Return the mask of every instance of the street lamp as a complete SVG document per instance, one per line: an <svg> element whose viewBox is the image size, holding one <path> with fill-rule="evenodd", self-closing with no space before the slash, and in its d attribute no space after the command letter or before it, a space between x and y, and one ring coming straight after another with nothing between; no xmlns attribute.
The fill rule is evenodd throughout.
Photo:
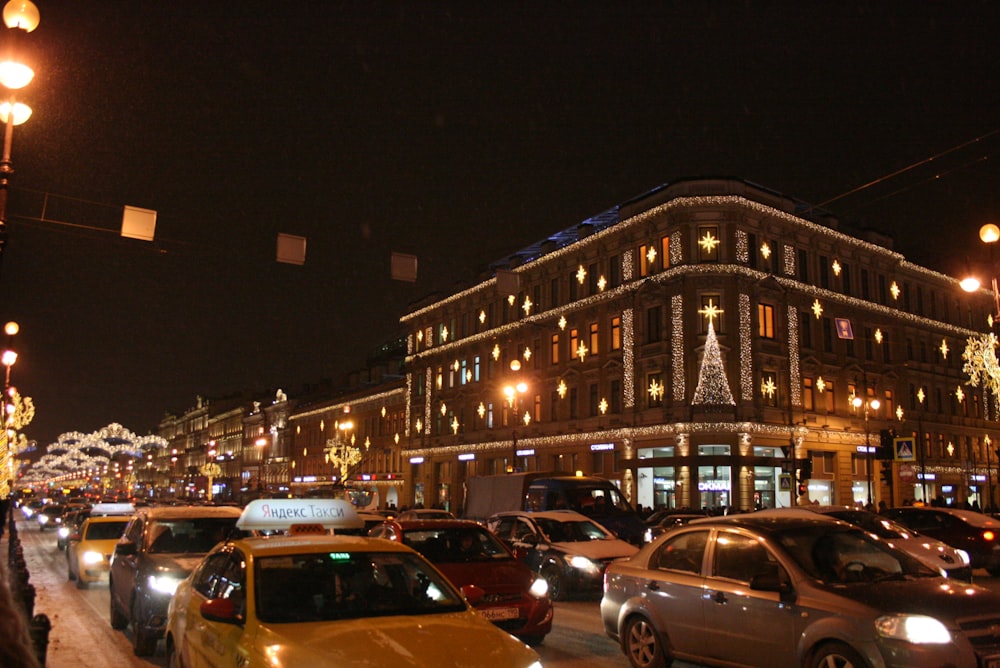
<svg viewBox="0 0 1000 668"><path fill-rule="evenodd" d="M519 417L521 405L521 397L528 392L528 384L522 381L512 385L505 386L503 390L504 394L507 399L511 415L513 416L511 423L513 427L512 436L512 457L509 472L513 473L517 472L517 421L522 419L526 426L530 424L531 418L530 412L526 411L522 417ZM515 401L518 407L515 410Z"/></svg>
<svg viewBox="0 0 1000 668"><path fill-rule="evenodd" d="M12 321L5 324L4 331L7 336L7 343L0 359L5 368L5 377L3 389L2 408L3 417L2 434L0 434L0 498L7 498L11 490L10 487L13 482L10 470L12 432L14 428L14 413L16 406L10 400L11 384L10 386L11 368L16 362L18 355L13 348L13 339L19 331L19 324Z"/></svg>
<svg viewBox="0 0 1000 668"><path fill-rule="evenodd" d="M7 203L10 180L14 172L11 161L11 149L14 126L24 122L31 116L31 108L15 99L15 92L28 85L34 77L34 71L22 61L23 54L18 51L25 36L39 26L40 16L37 7L29 0L11 0L4 6L2 14L4 22L8 30L6 37L7 48L0 62L0 83L8 92L7 99L0 104L0 120L4 125L4 136L2 154L0 161L0 259L7 240Z"/></svg>
<svg viewBox="0 0 1000 668"><path fill-rule="evenodd" d="M852 404L856 410L863 406L864 410L864 418L866 437L866 468L868 495L868 505L871 506L873 502L872 485L872 450L870 442L869 411L878 411L880 404L879 400L875 398L865 401L859 396L855 395L852 400Z"/></svg>

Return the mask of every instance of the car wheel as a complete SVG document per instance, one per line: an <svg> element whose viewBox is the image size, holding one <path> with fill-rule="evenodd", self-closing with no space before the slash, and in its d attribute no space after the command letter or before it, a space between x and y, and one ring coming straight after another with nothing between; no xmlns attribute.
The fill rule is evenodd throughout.
<svg viewBox="0 0 1000 668"><path fill-rule="evenodd" d="M109 582L109 598L110 602L109 607L109 615L111 627L116 630L124 630L128 625L129 620L127 616L119 610L115 603L113 583Z"/></svg>
<svg viewBox="0 0 1000 668"><path fill-rule="evenodd" d="M68 565L67 568L67 577L69 581L75 581L77 578L70 567Z"/></svg>
<svg viewBox="0 0 1000 668"><path fill-rule="evenodd" d="M812 668L869 668L869 665L860 654L848 645L841 643L828 643L818 648L809 664Z"/></svg>
<svg viewBox="0 0 1000 668"><path fill-rule="evenodd" d="M548 591L550 598L554 601L559 601L564 600L566 593L563 586L563 577L559 569L555 566L548 566L542 570L541 575L548 584Z"/></svg>
<svg viewBox="0 0 1000 668"><path fill-rule="evenodd" d="M622 635L622 644L626 655L633 668L665 668L672 664L672 659L666 653L664 643L654 627L645 617L635 616L628 620Z"/></svg>
<svg viewBox="0 0 1000 668"><path fill-rule="evenodd" d="M141 657L150 656L155 652L157 638L149 633L144 627L142 611L138 599L133 604L131 621L133 632L133 646L134 654Z"/></svg>

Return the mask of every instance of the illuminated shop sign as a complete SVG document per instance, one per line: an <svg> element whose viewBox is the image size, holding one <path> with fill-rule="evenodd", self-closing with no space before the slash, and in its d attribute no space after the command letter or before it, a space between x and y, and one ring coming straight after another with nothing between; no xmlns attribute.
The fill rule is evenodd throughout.
<svg viewBox="0 0 1000 668"><path fill-rule="evenodd" d="M876 446L856 446L856 452L864 454L876 454L877 450Z"/></svg>
<svg viewBox="0 0 1000 668"><path fill-rule="evenodd" d="M591 444L590 449L592 451L614 451L614 443L602 443L600 444Z"/></svg>
<svg viewBox="0 0 1000 668"><path fill-rule="evenodd" d="M524 449L516 451L516 456L520 457L533 456L535 455L535 449Z"/></svg>
<svg viewBox="0 0 1000 668"><path fill-rule="evenodd" d="M708 481L700 481L698 484L698 490L701 492L711 492L730 491L730 482L727 480L710 480Z"/></svg>
<svg viewBox="0 0 1000 668"><path fill-rule="evenodd" d="M458 461L469 461L475 459L475 453L466 453L458 455Z"/></svg>
<svg viewBox="0 0 1000 668"><path fill-rule="evenodd" d="M420 456L416 457L412 457L409 459L409 463L412 464L420 464L424 463L424 457Z"/></svg>

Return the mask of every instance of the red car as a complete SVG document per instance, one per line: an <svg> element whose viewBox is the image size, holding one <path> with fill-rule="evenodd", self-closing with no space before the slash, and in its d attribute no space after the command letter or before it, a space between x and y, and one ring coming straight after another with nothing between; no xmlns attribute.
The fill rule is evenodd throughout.
<svg viewBox="0 0 1000 668"><path fill-rule="evenodd" d="M370 530L369 535L401 542L419 552L430 561L459 589L469 584L477 588L469 598L476 610L499 627L530 645L538 645L551 630L554 608L548 594L547 583L516 558L489 530L474 521L457 520L389 520Z"/></svg>

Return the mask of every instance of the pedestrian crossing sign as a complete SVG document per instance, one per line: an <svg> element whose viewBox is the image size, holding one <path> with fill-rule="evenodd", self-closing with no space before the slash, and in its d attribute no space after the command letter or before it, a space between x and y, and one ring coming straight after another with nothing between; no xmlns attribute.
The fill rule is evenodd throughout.
<svg viewBox="0 0 1000 668"><path fill-rule="evenodd" d="M894 453L894 459L897 461L914 461L915 457L915 450L913 437L910 436L906 437L898 437L893 439Z"/></svg>

